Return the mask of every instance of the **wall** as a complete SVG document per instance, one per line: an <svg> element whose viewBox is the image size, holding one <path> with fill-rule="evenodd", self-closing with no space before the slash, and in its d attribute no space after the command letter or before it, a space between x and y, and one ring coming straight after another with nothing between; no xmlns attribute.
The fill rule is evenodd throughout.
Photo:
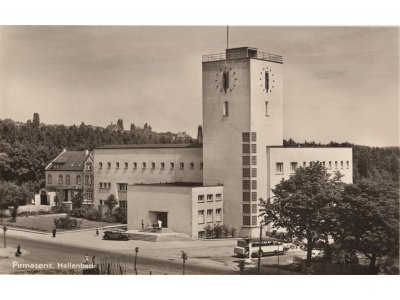
<svg viewBox="0 0 400 300"><path fill-rule="evenodd" d="M140 183L147 183L194 182L202 182L202 170L200 170L200 164L202 161L202 148L146 148L134 149L94 149L94 155L95 159L94 168L95 177L94 190L95 205L100 204L99 200L106 200L109 194L118 194L117 183L125 183L129 184ZM100 182L104 182L111 183L111 188L100 188ZM179 162L184 162L185 166L184 170L180 170ZM170 169L171 161L175 163L174 171ZM190 171L190 162L194 162L194 169ZM153 161L156 165L154 170L150 168ZM161 162L165 162L165 168L161 170ZM107 162L111 162L111 169L107 168ZM146 169L142 168L142 162L146 162ZM137 164L137 170L132 166L135 161ZM116 169L116 162L119 162L120 166ZM99 168L99 162L102 162L102 168ZM128 168L125 168L125 162L128 162Z"/></svg>
<svg viewBox="0 0 400 300"><path fill-rule="evenodd" d="M128 188L128 211L127 215L128 219L128 229L137 229L141 228L141 220L143 219L146 226L151 226L150 216L149 211L168 212L168 228L169 228L176 232L187 234L192 237L192 187L171 186L161 185L130 185Z"/></svg>

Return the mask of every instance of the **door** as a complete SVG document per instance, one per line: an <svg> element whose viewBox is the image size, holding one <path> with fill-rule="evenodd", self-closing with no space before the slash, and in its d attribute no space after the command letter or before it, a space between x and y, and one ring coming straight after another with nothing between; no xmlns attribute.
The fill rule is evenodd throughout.
<svg viewBox="0 0 400 300"><path fill-rule="evenodd" d="M43 205L48 205L47 196L47 195L46 191L41 191L40 198L40 204Z"/></svg>
<svg viewBox="0 0 400 300"><path fill-rule="evenodd" d="M166 228L168 227L168 223L167 212L158 212L157 215L158 219L162 221L162 228Z"/></svg>

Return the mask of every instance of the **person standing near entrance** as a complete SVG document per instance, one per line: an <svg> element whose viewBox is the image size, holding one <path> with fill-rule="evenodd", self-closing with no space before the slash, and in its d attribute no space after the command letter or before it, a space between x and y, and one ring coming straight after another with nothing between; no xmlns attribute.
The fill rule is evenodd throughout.
<svg viewBox="0 0 400 300"><path fill-rule="evenodd" d="M144 220L142 218L141 223L142 229L144 229Z"/></svg>
<svg viewBox="0 0 400 300"><path fill-rule="evenodd" d="M53 234L53 238L57 237L56 236L56 228L54 227L52 232Z"/></svg>
<svg viewBox="0 0 400 300"><path fill-rule="evenodd" d="M162 227L162 222L159 218L158 220L158 228L161 229Z"/></svg>

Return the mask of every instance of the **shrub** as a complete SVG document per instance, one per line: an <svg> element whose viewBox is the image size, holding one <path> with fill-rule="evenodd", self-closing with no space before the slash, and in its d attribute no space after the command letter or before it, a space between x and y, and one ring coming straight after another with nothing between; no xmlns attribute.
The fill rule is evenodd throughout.
<svg viewBox="0 0 400 300"><path fill-rule="evenodd" d="M99 214L98 210L97 210L93 208L87 208L89 209L85 209L83 213L83 218L84 218L91 221L95 221L99 220Z"/></svg>
<svg viewBox="0 0 400 300"><path fill-rule="evenodd" d="M84 213L84 209L82 208L73 208L69 213L69 215L77 218L83 218Z"/></svg>
<svg viewBox="0 0 400 300"><path fill-rule="evenodd" d="M51 213L69 213L70 211L70 209L66 207L61 205L62 206L55 206L51 207Z"/></svg>
<svg viewBox="0 0 400 300"><path fill-rule="evenodd" d="M237 232L236 228L232 227L231 226L230 233L232 238L234 238L236 236Z"/></svg>
<svg viewBox="0 0 400 300"><path fill-rule="evenodd" d="M222 226L222 233L225 238L228 238L230 234L230 230L229 226L228 226L224 224Z"/></svg>
<svg viewBox="0 0 400 300"><path fill-rule="evenodd" d="M61 217L57 219L54 219L54 223L56 228L61 229L71 229L80 228L81 224L81 221L79 221L76 219L69 217L71 216L67 216L65 217Z"/></svg>
<svg viewBox="0 0 400 300"><path fill-rule="evenodd" d="M214 238L221 238L223 233L222 226L218 224L214 224L213 228L213 232Z"/></svg>
<svg viewBox="0 0 400 300"><path fill-rule="evenodd" d="M127 223L127 210L125 208L119 207L115 209L113 214L117 222L119 222L125 224Z"/></svg>
<svg viewBox="0 0 400 300"><path fill-rule="evenodd" d="M208 224L208 225L204 227L204 229L206 236L207 239L213 238L214 232L214 230L212 226Z"/></svg>

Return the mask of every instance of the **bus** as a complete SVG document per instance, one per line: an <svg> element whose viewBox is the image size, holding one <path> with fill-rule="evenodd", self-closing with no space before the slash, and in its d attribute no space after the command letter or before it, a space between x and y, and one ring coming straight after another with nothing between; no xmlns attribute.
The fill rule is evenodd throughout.
<svg viewBox="0 0 400 300"><path fill-rule="evenodd" d="M237 245L234 249L234 254L238 256L247 257L249 256L249 246L251 242L251 247L252 257L257 257L258 255L260 240L259 238L245 238L237 241ZM274 238L261 238L261 256L269 254L278 255L282 255L287 253L288 248L284 246L283 242L278 239Z"/></svg>

